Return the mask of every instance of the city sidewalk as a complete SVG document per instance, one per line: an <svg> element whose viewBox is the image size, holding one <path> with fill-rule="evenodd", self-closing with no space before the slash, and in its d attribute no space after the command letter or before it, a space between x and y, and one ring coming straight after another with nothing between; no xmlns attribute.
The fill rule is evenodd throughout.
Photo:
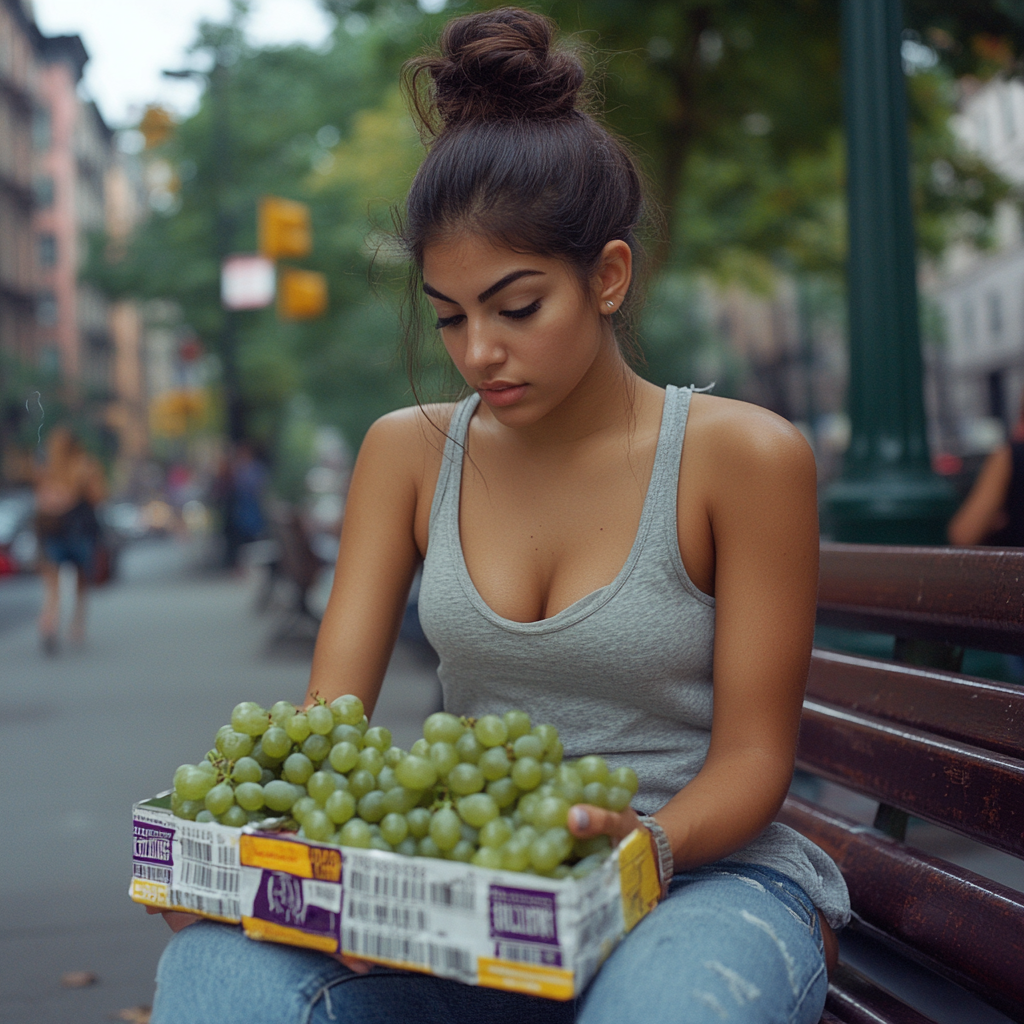
<svg viewBox="0 0 1024 1024"><path fill-rule="evenodd" d="M173 541L140 543L126 552L121 579L93 595L86 649L44 658L26 609L2 608L9 620L0 631L0 744L3 751L0 794L2 886L0 908L0 1019L16 1024L88 1024L133 1018L120 1012L151 1003L156 962L170 934L164 922L129 901L132 802L167 788L177 764L200 759L237 701L301 700L307 683L309 645L291 645L287 656L267 651L273 619L252 614L253 583L198 571L195 552ZM374 720L391 727L397 743L412 744L426 715L439 706L439 687L432 666L402 645L392 660ZM99 981L85 988L62 988L61 977L71 971L92 971Z"/></svg>

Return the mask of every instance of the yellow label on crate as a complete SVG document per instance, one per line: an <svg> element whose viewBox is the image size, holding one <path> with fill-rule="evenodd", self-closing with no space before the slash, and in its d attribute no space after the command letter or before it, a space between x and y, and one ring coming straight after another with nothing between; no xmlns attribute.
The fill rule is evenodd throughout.
<svg viewBox="0 0 1024 1024"><path fill-rule="evenodd" d="M131 899L141 903L164 908L170 906L169 887L165 884L134 878L131 883L129 893Z"/></svg>
<svg viewBox="0 0 1024 1024"><path fill-rule="evenodd" d="M657 866L655 862L647 831L638 829L631 833L621 845L619 851L619 871L625 929L628 933L657 903L660 896L660 885Z"/></svg>
<svg viewBox="0 0 1024 1024"><path fill-rule="evenodd" d="M564 1001L572 998L574 994L574 976L572 971L539 965L514 963L498 959L479 957L478 962L478 982L479 986L509 990Z"/></svg>
<svg viewBox="0 0 1024 1024"><path fill-rule="evenodd" d="M256 940L271 941L331 953L336 952L338 948L337 940L328 935L316 935L292 928L250 917L242 916L243 930L247 936Z"/></svg>
<svg viewBox="0 0 1024 1024"><path fill-rule="evenodd" d="M312 878L313 874L309 853L311 848L301 843L275 838L242 834L240 838L240 861L242 865L251 866L286 872L299 877Z"/></svg>
<svg viewBox="0 0 1024 1024"><path fill-rule="evenodd" d="M333 882L340 882L342 863L340 851L308 846L302 843L276 838L243 834L240 839L240 860L242 865L287 872L295 876Z"/></svg>

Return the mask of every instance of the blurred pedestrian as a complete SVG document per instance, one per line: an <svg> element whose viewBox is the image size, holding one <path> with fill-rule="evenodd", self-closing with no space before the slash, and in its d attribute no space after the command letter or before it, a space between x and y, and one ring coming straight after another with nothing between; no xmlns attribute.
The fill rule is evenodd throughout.
<svg viewBox="0 0 1024 1024"><path fill-rule="evenodd" d="M44 605L39 622L43 650L50 655L57 651L60 620L59 566L70 562L76 569L76 597L69 635L72 643L84 642L86 593L93 576L100 533L95 507L106 497L106 485L102 468L97 460L87 453L77 438L66 427L58 426L51 431L47 440L47 456L44 464L33 472L36 503L36 527L40 552L40 569L45 585Z"/></svg>
<svg viewBox="0 0 1024 1024"><path fill-rule="evenodd" d="M240 442L236 446L230 462L222 466L219 482L219 488L222 494L222 511L225 545L224 566L233 569L238 567L240 548L264 536L266 532L266 521L263 509L264 494L267 482L267 469L248 442Z"/></svg>
<svg viewBox="0 0 1024 1024"><path fill-rule="evenodd" d="M1021 414L1008 442L1000 446L987 457L967 497L949 524L947 533L951 543L960 546L978 545L1024 547L1024 405Z"/></svg>

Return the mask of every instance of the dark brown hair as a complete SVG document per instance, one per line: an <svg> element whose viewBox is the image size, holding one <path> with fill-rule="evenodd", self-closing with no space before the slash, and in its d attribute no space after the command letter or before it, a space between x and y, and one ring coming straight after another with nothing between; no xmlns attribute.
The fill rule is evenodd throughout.
<svg viewBox="0 0 1024 1024"><path fill-rule="evenodd" d="M641 170L627 147L587 113L586 74L578 54L554 45L555 25L549 18L526 10L506 7L453 19L444 27L436 53L415 58L404 65L404 80L428 153L413 182L399 226L399 240L415 268L410 284L407 330L411 370L415 365L415 343L420 332L421 274L424 250L429 243L457 231L470 230L514 250L563 260L584 284L590 282L607 242L620 239L630 246L639 277L644 254L636 234L646 212ZM626 330L626 347L632 346L629 326L638 288L633 290L614 318Z"/></svg>

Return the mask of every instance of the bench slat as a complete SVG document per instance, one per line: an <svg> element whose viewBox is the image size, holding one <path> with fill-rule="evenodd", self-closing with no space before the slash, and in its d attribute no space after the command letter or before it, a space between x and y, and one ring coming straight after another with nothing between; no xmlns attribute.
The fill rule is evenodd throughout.
<svg viewBox="0 0 1024 1024"><path fill-rule="evenodd" d="M834 812L827 812L804 800L790 796L777 818L804 834L834 858L848 884L854 912L873 934L880 932L903 953L981 995L983 999L1018 1020L1024 1012L1024 894L916 850Z"/></svg>
<svg viewBox="0 0 1024 1024"><path fill-rule="evenodd" d="M1019 857L1024 856L1024 761L808 698L804 704L796 763L802 768L902 810Z"/></svg>
<svg viewBox="0 0 1024 1024"><path fill-rule="evenodd" d="M817 649L812 654L807 695L836 705L1020 758L1024 757L1024 688L932 669Z"/></svg>
<svg viewBox="0 0 1024 1024"><path fill-rule="evenodd" d="M895 547L822 542L817 622L823 624L957 644L1010 653L1024 653L1024 549Z"/></svg>
<svg viewBox="0 0 1024 1024"><path fill-rule="evenodd" d="M875 985L866 977L847 965L839 963L830 980L825 1009L845 1024L935 1024L932 1018L925 1016Z"/></svg>

